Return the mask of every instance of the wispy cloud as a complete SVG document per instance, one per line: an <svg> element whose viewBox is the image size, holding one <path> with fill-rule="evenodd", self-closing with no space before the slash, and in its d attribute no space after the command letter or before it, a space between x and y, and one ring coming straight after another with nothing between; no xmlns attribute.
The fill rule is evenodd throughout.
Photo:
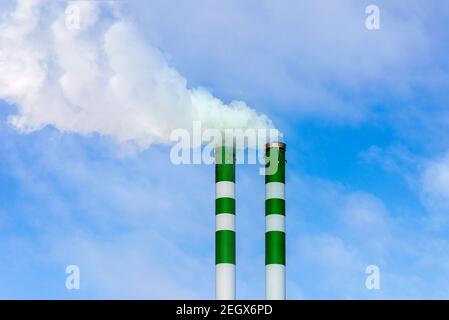
<svg viewBox="0 0 449 320"><path fill-rule="evenodd" d="M239 1L231 1L218 5L199 0L181 4L178 12L170 10L172 4L168 1L153 1L149 4L143 2L130 8L150 37L172 55L173 62L195 82L209 84L229 96L249 97L250 101L259 102L267 108L275 106L282 112L289 112L296 117L311 117L345 122L363 120L372 116L373 110L394 107L386 105L390 97L409 104L408 98L415 98L415 88L430 89L428 78L434 82L447 83L447 68L442 57L435 52L440 42L434 35L432 24L434 13L441 10L438 1L424 7L419 1L377 1L381 14L381 30L371 31L365 28L365 7L372 2L347 0L332 1L324 6L314 1L259 1L251 3L251 8ZM211 79L208 72L212 69L217 76Z"/></svg>
<svg viewBox="0 0 449 320"><path fill-rule="evenodd" d="M269 125L269 120L240 103L225 104L206 91L192 89L202 85L215 88L214 94L226 100L244 99L279 118L290 128L291 138L302 134L292 121L309 116L341 123L370 119L399 131L398 143L389 148L372 147L361 156L369 164L377 163L394 175L402 177L424 207L405 208L380 196L387 183L379 170L375 174L380 189L368 190L371 181L356 184L298 173L303 154L299 147L289 149L289 172L287 188L287 258L289 298L448 298L449 292L445 286L449 265L449 242L443 228L430 228L426 217L440 217L435 225L444 227L447 209L447 97L442 93L447 83L447 68L444 31L433 32L449 7L436 2L400 1L380 1L382 28L378 33L364 29L364 3L339 0L324 7L312 1L260 3L191 1L177 4L177 11L168 1L133 2L121 13L91 4L79 5L87 22L78 31L65 28L62 3L49 5L47 1L22 1L15 14L2 16L0 54L0 95L18 108L13 123L23 130L34 130L49 125L66 132L99 133L86 138L45 128L30 135L20 135L6 125L3 117L0 129L0 188L0 236L2 297L175 298L213 298L213 167L170 165L166 148L154 147L138 155L118 156L120 147L103 134L115 136L119 141L135 140L142 148L155 141L164 141L170 128L191 120L195 104L214 127L226 124L238 113L241 126ZM264 256L263 180L254 169L240 168L237 188L238 298L263 298ZM67 264L80 264L82 276L80 292L67 292L64 287L64 269ZM381 292L368 291L364 286L366 265L377 264L381 270ZM328 154L343 153L354 137L350 135ZM360 130L360 137L368 147L373 137ZM327 170L340 170L339 165L326 160ZM311 135L331 136L334 132L316 130ZM176 123L164 121L175 113ZM426 152L415 151L416 141ZM320 156L308 154L312 162ZM418 201L410 196L402 201Z"/></svg>

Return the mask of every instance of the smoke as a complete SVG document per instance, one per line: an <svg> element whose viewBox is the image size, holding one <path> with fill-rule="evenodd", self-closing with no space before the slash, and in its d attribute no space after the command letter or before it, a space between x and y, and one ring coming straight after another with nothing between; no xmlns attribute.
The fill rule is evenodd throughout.
<svg viewBox="0 0 449 320"><path fill-rule="evenodd" d="M63 132L86 134L96 133L115 137L120 142L132 142L143 149L154 143L169 143L170 132L177 128L191 129L193 121L201 121L203 128L225 129L272 128L271 120L247 106L244 102L236 101L226 104L203 88L189 88L186 79L170 66L161 51L143 40L136 29L122 17L117 6L87 2L77 2L67 11L63 4L44 0L18 0L14 10L3 15L0 25L0 98L17 106L18 113L9 118L9 122L21 132L32 132L48 125L52 126ZM68 17L73 14L75 18L79 12L79 28L70 28Z"/></svg>

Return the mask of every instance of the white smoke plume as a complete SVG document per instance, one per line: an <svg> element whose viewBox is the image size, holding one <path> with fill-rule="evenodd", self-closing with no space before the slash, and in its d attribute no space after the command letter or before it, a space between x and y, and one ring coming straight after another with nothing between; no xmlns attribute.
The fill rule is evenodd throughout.
<svg viewBox="0 0 449 320"><path fill-rule="evenodd" d="M90 2L73 2L80 14L80 28L67 28L66 4L57 1L37 0L18 0L14 10L2 14L0 25L0 98L18 107L18 112L8 120L21 132L32 132L50 124L61 131L83 134L96 133L115 137L119 142L133 142L143 149L154 143L168 143L171 130L178 128L190 129L194 120L202 121L202 127L222 129L272 128L271 120L247 106L243 101L233 101L228 106L205 89L188 87L186 79L170 66L161 51L144 41L133 26L125 20L115 6Z"/></svg>

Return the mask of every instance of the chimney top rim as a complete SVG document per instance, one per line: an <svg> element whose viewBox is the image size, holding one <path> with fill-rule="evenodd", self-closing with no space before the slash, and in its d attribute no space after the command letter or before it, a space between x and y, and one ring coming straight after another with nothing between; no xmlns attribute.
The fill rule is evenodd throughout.
<svg viewBox="0 0 449 320"><path fill-rule="evenodd" d="M278 148L284 150L285 152L286 148L286 144L282 142L271 142L266 144L266 149L274 148Z"/></svg>

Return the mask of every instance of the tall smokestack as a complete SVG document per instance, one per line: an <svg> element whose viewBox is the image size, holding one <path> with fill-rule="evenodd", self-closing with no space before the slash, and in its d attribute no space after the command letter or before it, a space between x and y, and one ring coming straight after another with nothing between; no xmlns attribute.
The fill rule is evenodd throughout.
<svg viewBox="0 0 449 320"><path fill-rule="evenodd" d="M273 142L266 145L266 154L267 162L265 180L265 187L266 191L265 204L266 225L265 242L266 285L266 299L271 300L285 300L285 202L285 160L286 145L281 142ZM275 170L270 169L274 166Z"/></svg>
<svg viewBox="0 0 449 320"><path fill-rule="evenodd" d="M216 247L215 251L216 255L216 299L221 300L231 300L235 299L235 266L236 262L235 237L235 150L233 146L218 146L215 150L215 158L216 164L215 168L216 192L215 215L216 213L216 232L215 237Z"/></svg>

